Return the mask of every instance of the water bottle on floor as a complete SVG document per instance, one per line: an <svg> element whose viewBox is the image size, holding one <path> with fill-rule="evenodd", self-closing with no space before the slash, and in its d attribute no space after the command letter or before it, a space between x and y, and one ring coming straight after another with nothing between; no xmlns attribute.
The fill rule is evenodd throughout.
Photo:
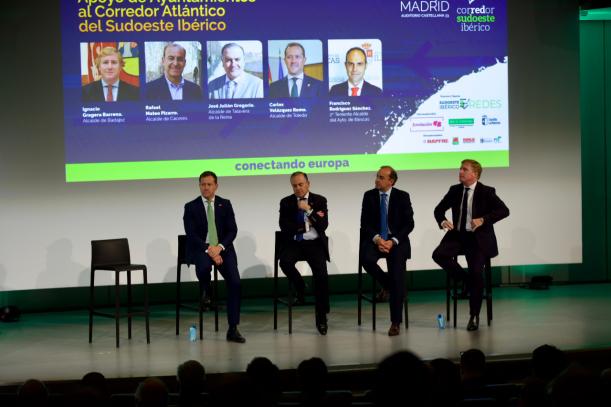
<svg viewBox="0 0 611 407"><path fill-rule="evenodd" d="M189 338L190 342L196 342L197 340L197 328L195 324L194 324L190 326L189 331Z"/></svg>
<svg viewBox="0 0 611 407"><path fill-rule="evenodd" d="M438 314L437 317L438 328L441 329L445 329L445 327L446 325L444 316L442 314Z"/></svg>

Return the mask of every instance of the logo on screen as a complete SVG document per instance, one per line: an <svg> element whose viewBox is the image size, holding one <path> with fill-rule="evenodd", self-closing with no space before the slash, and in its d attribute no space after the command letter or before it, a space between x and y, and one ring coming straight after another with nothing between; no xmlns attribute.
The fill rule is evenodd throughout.
<svg viewBox="0 0 611 407"><path fill-rule="evenodd" d="M400 10L402 18L449 18L450 3L446 0L417 0L415 1L400 1Z"/></svg>
<svg viewBox="0 0 611 407"><path fill-rule="evenodd" d="M482 125L486 126L489 125L500 125L500 121L496 117L492 117L485 115L483 115L482 118Z"/></svg>

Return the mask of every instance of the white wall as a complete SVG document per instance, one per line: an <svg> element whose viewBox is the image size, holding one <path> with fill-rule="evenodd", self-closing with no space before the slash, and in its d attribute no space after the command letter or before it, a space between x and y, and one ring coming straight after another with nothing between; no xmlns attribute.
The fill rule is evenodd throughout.
<svg viewBox="0 0 611 407"><path fill-rule="evenodd" d="M56 2L14 6L13 16L1 29L3 48L11 61L0 66L4 78L10 78L2 92L0 147L0 290L79 286L88 285L91 239L129 237L133 261L149 265L149 282L175 281L176 235L182 233L182 205L198 194L196 179L70 184L64 182L63 126L58 15ZM581 262L581 200L577 6L567 7L565 2L550 0L529 5L522 1L510 0L510 56L509 63L511 168L483 170L482 182L494 186L511 211L511 216L497 225L501 255L493 262L497 265ZM218 194L232 200L236 212L239 231L236 246L242 277L259 277L272 274L273 234L277 227L279 199L291 192L287 176L221 178ZM373 186L374 173L311 175L312 190L328 197L332 262L330 273L355 273L356 267L360 205L363 191ZM429 256L442 236L432 216L433 208L457 177L457 170L400 172L397 186L410 192L414 207L416 228L412 235L413 257L409 265L412 269L436 269Z"/></svg>

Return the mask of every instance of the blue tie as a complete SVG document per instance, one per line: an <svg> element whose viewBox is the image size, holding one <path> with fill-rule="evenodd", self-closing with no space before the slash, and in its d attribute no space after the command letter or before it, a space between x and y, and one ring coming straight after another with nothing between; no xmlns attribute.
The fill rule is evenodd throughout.
<svg viewBox="0 0 611 407"><path fill-rule="evenodd" d="M387 240L388 238L388 224L387 201L387 193L382 193L380 203L380 235L382 239Z"/></svg>

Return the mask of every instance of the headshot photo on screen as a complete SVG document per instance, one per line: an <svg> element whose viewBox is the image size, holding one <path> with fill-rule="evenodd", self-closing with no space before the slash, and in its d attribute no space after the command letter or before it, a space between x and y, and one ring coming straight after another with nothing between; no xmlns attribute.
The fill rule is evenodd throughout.
<svg viewBox="0 0 611 407"><path fill-rule="evenodd" d="M207 45L208 59L208 95L210 99L231 99L254 98L263 98L263 80L262 45L260 41L208 41Z"/></svg>
<svg viewBox="0 0 611 407"><path fill-rule="evenodd" d="M329 80L330 88L329 95L334 96L376 96L382 94L382 48L381 41L377 39L356 39L354 40L329 40L328 45L329 59Z"/></svg>
<svg viewBox="0 0 611 407"><path fill-rule="evenodd" d="M137 42L93 42L89 43L81 43L81 72L82 98L83 102L108 102L133 101L139 99L139 50Z"/></svg>
<svg viewBox="0 0 611 407"><path fill-rule="evenodd" d="M174 42L145 42L145 59L146 73L145 96L146 100L198 100L202 98L200 74L201 70L201 43L197 41L178 41Z"/></svg>
<svg viewBox="0 0 611 407"><path fill-rule="evenodd" d="M324 76L323 67L322 42L318 40L273 40L268 42L269 97L276 98L318 97L327 93L323 82Z"/></svg>

